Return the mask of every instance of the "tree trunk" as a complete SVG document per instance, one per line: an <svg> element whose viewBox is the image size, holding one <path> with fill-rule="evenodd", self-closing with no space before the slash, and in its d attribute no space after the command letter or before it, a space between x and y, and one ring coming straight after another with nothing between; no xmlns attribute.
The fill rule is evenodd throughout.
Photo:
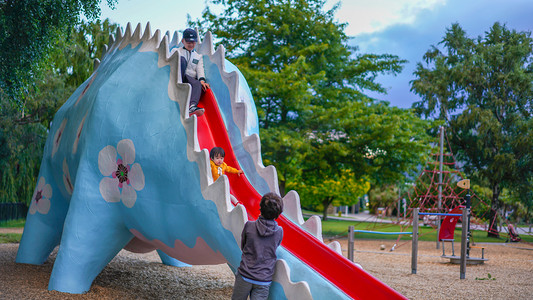
<svg viewBox="0 0 533 300"><path fill-rule="evenodd" d="M494 183L492 187L492 191L493 193L491 201L491 208L489 220L489 224L488 237L494 237L499 238L498 221L497 217L500 206L499 199L500 192L499 185L498 183Z"/></svg>
<svg viewBox="0 0 533 300"><path fill-rule="evenodd" d="M327 211L332 200L329 199L331 198L326 198L322 201L323 207L323 221L327 221Z"/></svg>

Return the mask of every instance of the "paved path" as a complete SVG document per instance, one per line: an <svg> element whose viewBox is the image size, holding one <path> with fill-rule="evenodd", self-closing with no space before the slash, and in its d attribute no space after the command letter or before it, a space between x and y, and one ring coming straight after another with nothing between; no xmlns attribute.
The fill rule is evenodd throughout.
<svg viewBox="0 0 533 300"><path fill-rule="evenodd" d="M0 227L0 233L18 233L22 234L23 232L23 228L18 228L4 227Z"/></svg>

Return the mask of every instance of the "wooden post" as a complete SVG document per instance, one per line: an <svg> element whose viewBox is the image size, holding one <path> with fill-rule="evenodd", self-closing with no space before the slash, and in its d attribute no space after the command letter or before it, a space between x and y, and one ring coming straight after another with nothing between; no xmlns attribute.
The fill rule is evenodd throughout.
<svg viewBox="0 0 533 300"><path fill-rule="evenodd" d="M349 239L348 244L348 259L353 262L354 262L354 226L349 226L349 231L348 229L349 234L348 235Z"/></svg>
<svg viewBox="0 0 533 300"><path fill-rule="evenodd" d="M460 279L465 279L466 268L467 256L467 234L468 236L467 227L467 208L463 208L462 217L462 228L461 243L461 247L460 268Z"/></svg>
<svg viewBox="0 0 533 300"><path fill-rule="evenodd" d="M411 264L412 270L412 274L416 274L417 272L417 262L418 242L418 218L419 208L414 208L413 211L412 236L412 260Z"/></svg>

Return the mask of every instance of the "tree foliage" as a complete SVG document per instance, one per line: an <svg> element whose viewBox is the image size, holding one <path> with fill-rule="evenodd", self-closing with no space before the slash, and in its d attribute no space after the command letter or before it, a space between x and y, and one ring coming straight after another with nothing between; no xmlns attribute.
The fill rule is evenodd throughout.
<svg viewBox="0 0 533 300"><path fill-rule="evenodd" d="M445 121L451 132L451 142L459 159L465 163L465 172L470 175L474 174L487 181L492 191L491 205L493 210L490 235L498 235L495 218L501 204L499 199L503 188L507 187L521 193L532 189L533 159L531 152L533 145L533 75L532 52L533 42L530 32L515 32L496 22L484 35L476 38L469 38L459 24L453 24L447 31L441 43L442 49L433 46L424 56L425 64L419 63L415 72L416 78L412 83L412 90L423 99L413 105L420 114L437 118ZM528 195L521 195L525 200Z"/></svg>
<svg viewBox="0 0 533 300"><path fill-rule="evenodd" d="M110 34L115 31L118 25L109 23L109 19L104 21L84 22L72 28L71 32L60 35L54 47L50 52L47 64L41 71L44 75L29 88L25 102L24 112L23 116L19 109L10 102L11 98L4 93L0 93L1 108L0 113L0 202L29 202L31 198L38 174L45 141L47 137L49 125L55 113L74 91L80 85L92 74L94 57L100 57L102 49Z"/></svg>
<svg viewBox="0 0 533 300"><path fill-rule="evenodd" d="M260 119L260 130L264 163L276 165L282 195L287 187L301 187L300 193L317 199L302 197L302 202L334 203L335 199L325 201L327 194L306 192L305 187L328 184L346 187L345 194L350 194L346 176L350 173L353 189L365 184L360 180L378 183L398 180L415 165L419 163L427 145L426 129L430 126L430 122L421 120L410 111L389 107L387 103L378 102L364 95L369 91L385 92L384 88L374 79L381 74L396 74L401 71L404 61L393 55L385 54L380 55L359 53L357 49L348 45L349 38L343 33L347 24L338 23L334 17L338 5L327 11L322 10L326 0L213 0L209 3L224 6L225 10L219 15L213 14L208 7L204 12L202 21L191 24L210 31L227 50L227 56L243 72L252 90Z"/></svg>
<svg viewBox="0 0 533 300"><path fill-rule="evenodd" d="M62 36L67 33L79 22L82 14L91 20L99 16L100 12L100 0L66 0L62 1L48 0L6 0L0 2L0 87L4 92L4 97L8 97L9 103L15 104L21 110L25 104L25 99L29 96L30 88L35 87L35 83L40 79L41 71L46 68L48 56ZM117 0L107 0L108 6L113 7Z"/></svg>

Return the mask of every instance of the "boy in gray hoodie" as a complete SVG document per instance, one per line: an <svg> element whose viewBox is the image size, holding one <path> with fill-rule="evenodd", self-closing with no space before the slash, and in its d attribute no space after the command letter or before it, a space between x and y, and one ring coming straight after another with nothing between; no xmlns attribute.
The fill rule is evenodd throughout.
<svg viewBox="0 0 533 300"><path fill-rule="evenodd" d="M250 221L245 224L241 237L242 237L241 245L242 253L241 262L237 272L233 291L232 300L246 300L249 295L251 300L262 299L267 299L274 272L274 269L277 258L276 251L282 240L283 234L283 230L275 221L283 211L283 202L280 196L273 193L267 193L262 198L260 204L260 210L261 214L256 221Z"/></svg>

